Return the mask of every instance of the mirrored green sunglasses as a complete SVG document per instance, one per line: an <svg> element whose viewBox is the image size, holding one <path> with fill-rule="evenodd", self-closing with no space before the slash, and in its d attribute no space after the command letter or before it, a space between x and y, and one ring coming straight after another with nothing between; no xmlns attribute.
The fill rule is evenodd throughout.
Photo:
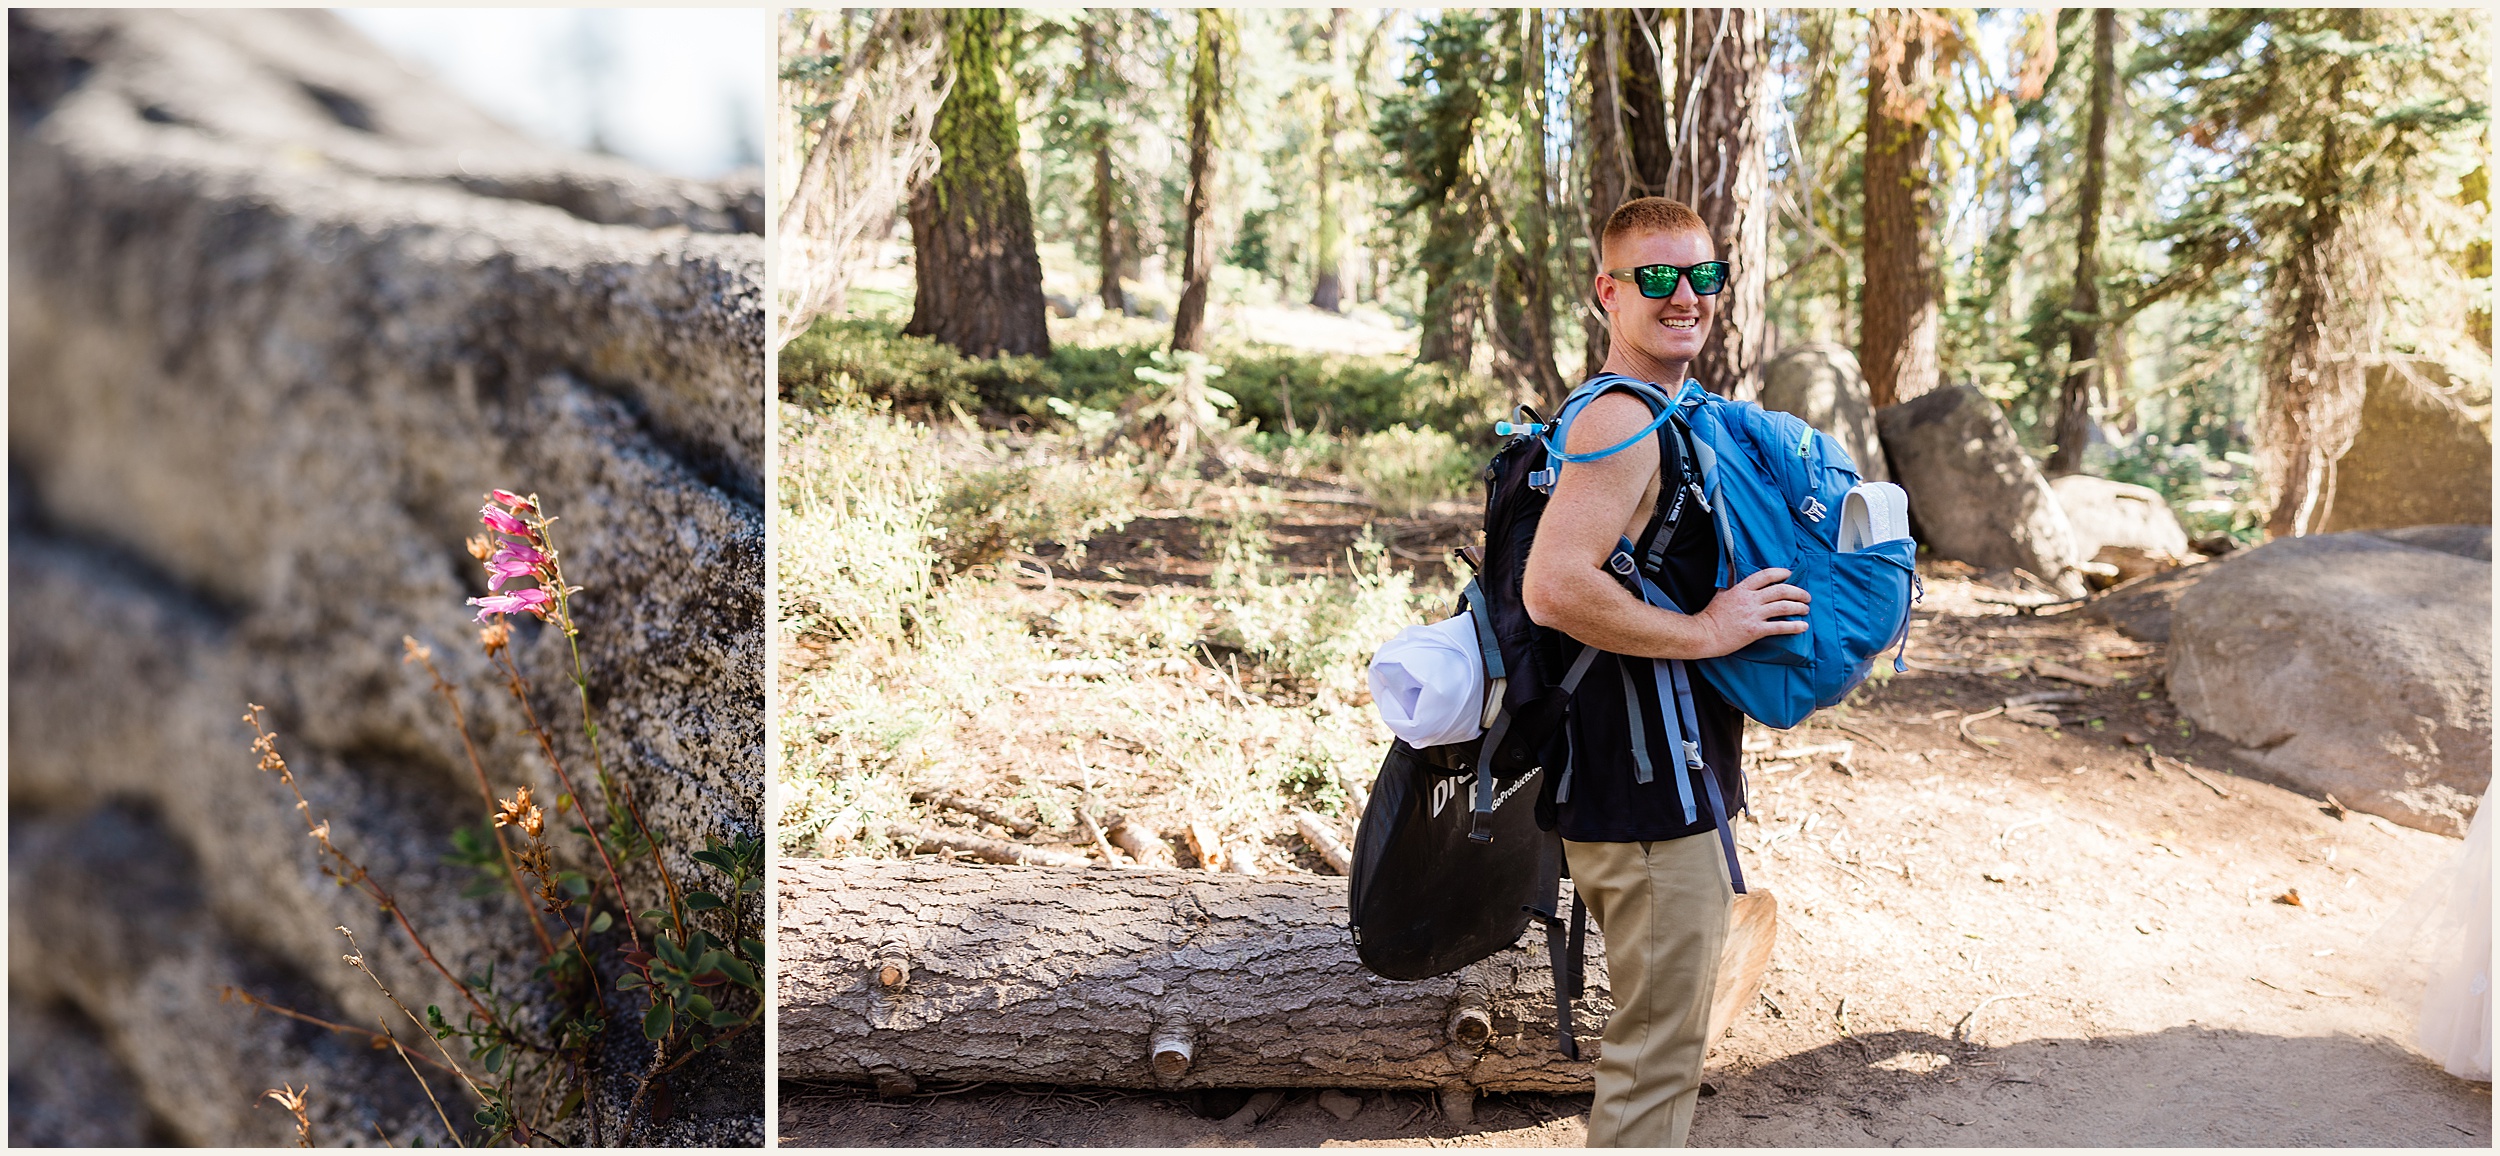
<svg viewBox="0 0 2500 1156"><path fill-rule="evenodd" d="M1606 276L1635 284L1642 296L1654 299L1667 298L1674 294L1680 280L1688 280L1694 292L1701 296L1716 295L1725 287L1730 267L1726 261L1711 261L1685 266L1655 264L1626 269L1608 270Z"/></svg>

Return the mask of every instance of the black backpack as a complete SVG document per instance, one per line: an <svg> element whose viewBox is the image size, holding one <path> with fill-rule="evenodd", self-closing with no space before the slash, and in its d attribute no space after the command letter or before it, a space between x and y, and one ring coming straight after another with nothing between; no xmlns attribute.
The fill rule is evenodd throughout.
<svg viewBox="0 0 2500 1156"><path fill-rule="evenodd" d="M1484 551L1461 550L1476 571L1457 609L1473 611L1486 664L1488 724L1480 740L1419 749L1393 741L1360 824L1352 856L1349 921L1361 963L1386 979L1415 980L1451 973L1515 944L1532 918L1544 924L1557 992L1558 1044L1565 1056L1577 1059L1569 1004L1581 994L1586 914L1576 897L1568 924L1557 911L1564 861L1551 809L1552 786L1536 779L1546 767L1561 767L1568 741L1563 724L1572 692L1599 651L1538 628L1521 600L1525 563L1551 487L1538 414L1521 405L1522 422L1497 424L1497 432L1510 435L1483 473L1487 489Z"/></svg>

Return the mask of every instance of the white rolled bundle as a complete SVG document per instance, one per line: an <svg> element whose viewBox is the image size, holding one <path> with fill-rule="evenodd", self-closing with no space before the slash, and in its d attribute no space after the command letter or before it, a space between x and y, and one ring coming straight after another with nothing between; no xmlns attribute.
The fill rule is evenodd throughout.
<svg viewBox="0 0 2500 1156"><path fill-rule="evenodd" d="M1486 678L1472 612L1436 623L1408 627L1379 649L1369 668L1369 681L1376 709L1392 733L1417 748L1467 741L1481 734Z"/></svg>

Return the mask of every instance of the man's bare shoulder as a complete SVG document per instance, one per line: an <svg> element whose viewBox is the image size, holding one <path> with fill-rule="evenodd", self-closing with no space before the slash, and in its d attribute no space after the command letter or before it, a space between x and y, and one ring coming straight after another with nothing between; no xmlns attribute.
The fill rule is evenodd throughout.
<svg viewBox="0 0 2500 1156"><path fill-rule="evenodd" d="M1614 446L1633 436L1649 425L1654 416L1643 401L1628 393L1616 392L1601 396L1588 403L1573 419L1566 433L1566 451L1577 454L1593 452ZM1639 463L1644 457L1654 460L1657 450L1655 444L1644 438L1642 443L1628 447L1623 452L1595 464L1608 464L1619 458L1628 458L1631 463Z"/></svg>

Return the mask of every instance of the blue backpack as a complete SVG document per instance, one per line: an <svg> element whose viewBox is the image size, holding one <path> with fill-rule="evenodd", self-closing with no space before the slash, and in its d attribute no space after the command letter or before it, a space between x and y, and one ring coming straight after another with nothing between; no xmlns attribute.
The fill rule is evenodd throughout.
<svg viewBox="0 0 2500 1156"><path fill-rule="evenodd" d="M1660 501L1692 499L1714 518L1723 550L1715 585L1724 590L1765 567L1784 567L1811 598L1805 633L1764 637L1731 654L1695 661L1709 683L1750 718L1777 729L1792 728L1816 710L1836 704L1867 677L1877 656L1898 646L1905 651L1912 606L1919 595L1913 539L1903 536L1840 550L1841 510L1861 476L1840 444L1791 415L1717 397L1689 380L1672 397L1653 384L1617 374L1600 374L1573 391L1543 435L1548 465L1536 482L1549 493L1561 465L1609 457L1670 425L1684 441L1687 473L1678 486L1662 486ZM1567 425L1592 400L1615 389L1631 392L1650 406L1654 421L1621 444L1584 454L1565 453ZM1646 602L1687 613L1646 580L1638 583ZM1905 669L1897 653L1894 670Z"/></svg>

